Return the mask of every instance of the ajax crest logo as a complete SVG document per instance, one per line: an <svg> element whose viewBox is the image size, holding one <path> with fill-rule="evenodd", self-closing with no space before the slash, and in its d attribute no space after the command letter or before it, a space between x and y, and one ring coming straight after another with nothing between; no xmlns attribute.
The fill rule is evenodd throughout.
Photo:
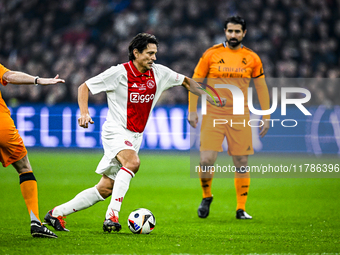
<svg viewBox="0 0 340 255"><path fill-rule="evenodd" d="M146 84L149 89L151 89L155 86L155 82L152 80L148 80Z"/></svg>

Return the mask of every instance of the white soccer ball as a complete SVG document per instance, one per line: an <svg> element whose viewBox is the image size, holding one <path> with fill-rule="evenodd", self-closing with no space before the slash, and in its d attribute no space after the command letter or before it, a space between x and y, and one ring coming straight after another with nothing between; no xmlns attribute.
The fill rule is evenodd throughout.
<svg viewBox="0 0 340 255"><path fill-rule="evenodd" d="M132 233L137 234L148 234L154 229L156 222L155 218L151 211L148 211L150 210L143 208L139 208L141 209L137 209L130 213L130 214L128 218L128 226Z"/></svg>

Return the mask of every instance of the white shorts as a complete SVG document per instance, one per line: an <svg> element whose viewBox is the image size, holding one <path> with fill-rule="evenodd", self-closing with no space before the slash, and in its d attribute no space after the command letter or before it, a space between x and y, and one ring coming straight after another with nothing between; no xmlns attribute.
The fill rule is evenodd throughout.
<svg viewBox="0 0 340 255"><path fill-rule="evenodd" d="M104 151L104 155L97 167L96 173L103 175L104 174L111 179L114 180L119 170L122 166L120 162L117 160L116 155L121 151L127 149L136 151L138 153L142 142L143 134L133 132L122 127L118 127L110 126L106 121L103 126L102 136L101 136L103 144Z"/></svg>

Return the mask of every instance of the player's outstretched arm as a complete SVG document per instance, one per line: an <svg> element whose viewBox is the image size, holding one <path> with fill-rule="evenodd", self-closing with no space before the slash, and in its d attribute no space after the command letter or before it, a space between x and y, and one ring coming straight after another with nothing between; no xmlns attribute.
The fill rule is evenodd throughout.
<svg viewBox="0 0 340 255"><path fill-rule="evenodd" d="M59 79L59 75L57 75L53 78L41 78L37 76L33 76L22 72L14 71L6 71L8 72L4 73L3 78L6 82L13 84L32 84L49 85L59 83L65 83L65 80L61 79Z"/></svg>
<svg viewBox="0 0 340 255"><path fill-rule="evenodd" d="M197 108L198 96L194 94L189 91L188 94L188 112L189 110L188 116L187 118L190 125L194 128L198 127L197 126L198 120ZM204 81L204 78L195 78L195 81L199 83Z"/></svg>
<svg viewBox="0 0 340 255"><path fill-rule="evenodd" d="M226 103L226 99L225 98L221 98L221 103L217 97L212 97L202 89L202 87L195 81L194 80L187 77L186 76L182 84L184 87L192 93L198 96L205 95L206 95L207 99L207 100L210 104L215 105L219 107L223 107Z"/></svg>
<svg viewBox="0 0 340 255"><path fill-rule="evenodd" d="M93 124L94 122L91 117L89 113L88 106L89 89L88 88L85 82L83 84L79 86L78 91L78 103L80 111L80 116L78 119L78 125L84 128L88 128L88 123Z"/></svg>

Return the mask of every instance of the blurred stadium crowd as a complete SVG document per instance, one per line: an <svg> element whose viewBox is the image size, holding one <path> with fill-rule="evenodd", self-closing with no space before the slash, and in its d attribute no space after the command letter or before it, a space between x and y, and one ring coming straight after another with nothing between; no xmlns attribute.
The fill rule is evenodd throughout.
<svg viewBox="0 0 340 255"><path fill-rule="evenodd" d="M160 42L157 57L157 63L163 64L190 77L202 53L209 47L225 40L223 29L224 21L228 16L238 14L247 20L248 32L243 44L255 51L262 58L266 77L317 78L322 81L322 78L339 78L340 50L339 46L340 36L340 0L334 0L196 0L10 0L0 0L0 62L12 70L19 70L43 77L51 77L57 74L66 80L66 84L46 87L38 86L11 86L1 89L3 96L9 105L26 102L39 102L51 105L58 103L77 101L77 88L81 83L111 66L128 60L127 47L133 36L140 32L154 33ZM339 104L340 86L335 82L326 87L317 86L311 87L316 96L313 102L319 104L325 101ZM160 104L182 104L187 102L187 94L181 86L169 90L162 96ZM97 104L106 103L106 98L104 94L89 97L91 102Z"/></svg>

